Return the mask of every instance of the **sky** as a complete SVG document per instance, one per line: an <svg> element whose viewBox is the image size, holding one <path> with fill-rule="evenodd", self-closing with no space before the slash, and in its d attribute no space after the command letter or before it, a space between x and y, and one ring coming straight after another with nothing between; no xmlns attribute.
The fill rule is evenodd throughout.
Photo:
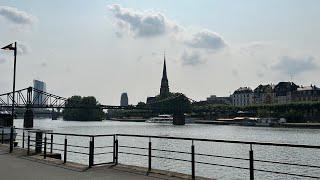
<svg viewBox="0 0 320 180"><path fill-rule="evenodd" d="M108 105L119 105L121 92L128 92L129 104L135 104L159 93L164 53L166 54L167 69L170 91L183 93L193 100L202 100L211 95L228 96L238 88L244 86L254 88L261 84L275 84L281 81L293 81L297 84L307 86L314 84L320 86L320 50L320 10L320 1L316 0L192 0L129 0L125 1L103 0L88 1L84 0L30 0L26 1L14 0L0 0L0 47L17 41L18 47L16 88L21 89L32 85L33 78L47 82L47 92L69 98L73 95L95 96L100 103ZM0 93L11 92L13 73L13 52L1 50L0 55Z"/></svg>

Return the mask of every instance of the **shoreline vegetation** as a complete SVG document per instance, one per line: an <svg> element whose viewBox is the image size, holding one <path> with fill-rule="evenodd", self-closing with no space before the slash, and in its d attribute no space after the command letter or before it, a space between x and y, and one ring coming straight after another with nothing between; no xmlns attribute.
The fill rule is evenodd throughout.
<svg viewBox="0 0 320 180"><path fill-rule="evenodd" d="M77 96L73 96L70 98L68 98L65 108L62 113L63 119L67 121L101 121L104 119L105 115L102 109L93 108L80 108L82 107L95 107L99 104L95 97L91 96L85 97ZM76 106L81 107L79 108L67 108L70 107L78 107Z"/></svg>
<svg viewBox="0 0 320 180"><path fill-rule="evenodd" d="M287 121L287 123L320 123L320 104L319 100L314 102L301 102L286 104L269 104L249 106L239 106L223 105L205 104L201 104L196 102L191 104L191 109L189 113L186 113L188 116L201 119L214 120L221 118L233 118L239 116L239 112L246 112L250 117L267 118L285 118ZM114 118L123 118L138 117L149 118L158 114L152 113L139 110L110 110L106 115L107 119Z"/></svg>

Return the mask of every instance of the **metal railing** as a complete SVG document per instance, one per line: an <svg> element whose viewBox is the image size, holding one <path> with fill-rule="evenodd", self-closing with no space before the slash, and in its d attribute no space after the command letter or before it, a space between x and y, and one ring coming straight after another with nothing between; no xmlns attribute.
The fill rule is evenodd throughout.
<svg viewBox="0 0 320 180"><path fill-rule="evenodd" d="M37 139L34 135L36 131L28 129L23 129L15 128L21 132L19 133L18 131L17 140L21 140L21 148L27 149L27 154L30 155L36 152L37 148L41 148L43 157L45 160L49 154L56 152L63 154L63 162L66 163L69 161L68 156L70 154L83 155L87 157L87 164L89 168L100 165L111 164L117 165L119 162L119 155L128 155L148 158L147 159L147 168L148 172L153 171L153 159L164 159L172 161L178 161L188 163L190 163L190 174L192 179L195 179L197 170L197 164L244 170L248 172L250 180L253 180L256 172L271 173L281 175L298 177L303 178L320 179L320 177L313 174L306 174L294 172L290 172L279 170L274 170L259 168L255 168L255 163L266 163L274 165L281 165L290 167L313 168L320 172L320 166L316 165L281 161L274 161L263 159L258 159L254 157L254 148L260 146L265 147L300 148L305 149L320 150L320 146L310 145L289 144L265 142L245 141L238 141L211 139L174 137L125 134L90 135L47 132L43 133L42 138ZM211 143L221 143L237 145L248 145L248 158L213 154L207 153L196 152L195 147L197 143ZM185 151L174 149L165 149L155 148L152 143L157 139L168 141L170 140L190 142L190 151ZM127 138L135 138L147 140L148 142L143 146L123 144L119 145L119 141L120 137ZM232 165L211 161L208 157L228 159L234 161L239 161L248 162L247 166ZM176 154L184 155L188 158L181 158L174 156L165 156L157 155L158 152L162 152ZM107 159L99 158L100 155L106 155L108 154L112 154L112 159ZM205 160L196 160L196 157L204 157ZM81 142L81 144L71 144L71 142ZM95 162L95 159L103 160L105 161ZM101 142L107 142L111 144L101 144ZM134 150L132 151L126 151L126 149ZM86 141L80 139L82 138L86 139ZM99 141L95 139L103 139ZM80 163L84 164L82 160ZM98 141L101 145L97 144ZM144 141L136 141L140 142Z"/></svg>

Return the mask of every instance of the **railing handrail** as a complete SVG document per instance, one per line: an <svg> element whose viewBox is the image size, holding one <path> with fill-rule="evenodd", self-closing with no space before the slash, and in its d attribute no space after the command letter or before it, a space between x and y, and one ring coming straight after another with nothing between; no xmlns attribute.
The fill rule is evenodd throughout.
<svg viewBox="0 0 320 180"><path fill-rule="evenodd" d="M166 139L188 140L191 141L198 141L217 142L227 143L238 144L259 145L268 146L275 146L292 147L303 148L320 149L320 146L316 145L312 145L296 144L280 143L266 142L248 141L227 140L218 139L214 139L196 138L189 138L170 136L162 136L146 135L128 134L114 134L117 136L137 137L151 138Z"/></svg>
<svg viewBox="0 0 320 180"><path fill-rule="evenodd" d="M266 142L250 141L230 140L218 139L198 138L183 137L171 136L162 136L150 135L130 134L99 134L95 135L89 134L85 134L65 133L45 132L43 133L47 134L60 135L69 136L90 137L90 138L95 137L116 136L137 137L145 138L166 139L184 140L193 141L215 142L225 143L236 144L259 145L264 146L268 146L289 147L302 148L315 149L320 149L320 145L316 145L296 144L282 143ZM34 129L16 128L15 129L31 131L29 130L36 130Z"/></svg>

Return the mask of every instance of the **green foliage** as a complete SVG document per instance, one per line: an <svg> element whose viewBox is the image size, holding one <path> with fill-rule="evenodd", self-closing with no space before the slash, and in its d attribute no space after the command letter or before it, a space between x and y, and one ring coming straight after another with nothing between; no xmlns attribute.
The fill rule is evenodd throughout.
<svg viewBox="0 0 320 180"><path fill-rule="evenodd" d="M162 97L159 95L155 97L155 102L148 104L147 105L154 111L160 113L166 113L183 112L183 113L192 111L191 110L191 104L189 100L184 94L180 93L170 93L168 96L164 97Z"/></svg>
<svg viewBox="0 0 320 180"><path fill-rule="evenodd" d="M259 117L269 117L286 118L288 122L303 122L312 120L315 121L320 121L320 101L315 101L313 102L295 102L287 104L266 104L246 106L242 107L238 106L224 105L211 105L209 104L205 105L196 103L192 104L192 111L199 114L206 112L212 112L224 114L229 114L235 113L239 111L248 111L253 112Z"/></svg>
<svg viewBox="0 0 320 180"><path fill-rule="evenodd" d="M130 110L119 109L116 109L112 110L108 110L107 117L110 118L124 118L137 117L148 118L153 116L153 113L151 111L147 110L132 109Z"/></svg>
<svg viewBox="0 0 320 180"><path fill-rule="evenodd" d="M103 119L104 118L104 114L103 110L98 107L99 104L93 96L84 97L78 96L71 96L73 97L69 98L65 106L67 106L66 107L63 112L63 119L65 120L78 121L99 121ZM80 107L78 108L67 108L69 107Z"/></svg>
<svg viewBox="0 0 320 180"><path fill-rule="evenodd" d="M139 102L136 107L139 108L144 109L142 108L147 108L147 107L146 103L142 102Z"/></svg>

